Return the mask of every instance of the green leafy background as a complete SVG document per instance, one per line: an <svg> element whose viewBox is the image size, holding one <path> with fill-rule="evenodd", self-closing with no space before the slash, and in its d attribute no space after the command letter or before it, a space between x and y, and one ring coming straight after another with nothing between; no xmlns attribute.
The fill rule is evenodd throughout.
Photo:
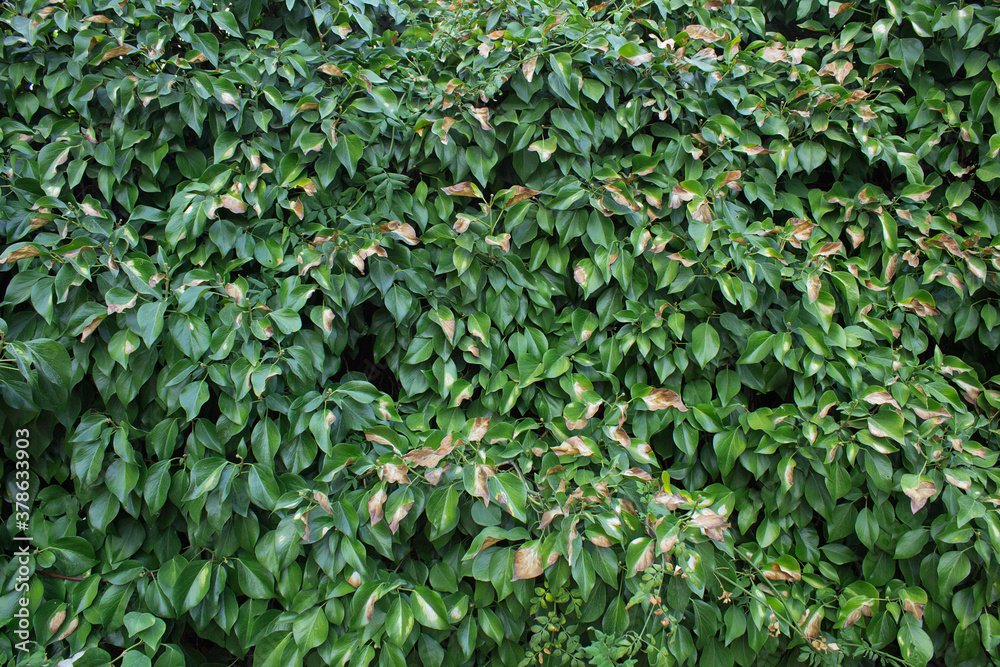
<svg viewBox="0 0 1000 667"><path fill-rule="evenodd" d="M0 306L0 423L6 500L17 494L15 430L30 429L32 569L28 593L16 591L16 558L0 569L0 655L14 655L14 611L27 595L34 642L20 664L126 665L524 665L985 664L999 660L998 487L1000 180L1000 10L993 3L674 0L577 4L557 0L404 4L350 2L6 1L0 15L0 217L4 298ZM19 532L7 505L2 542Z"/></svg>

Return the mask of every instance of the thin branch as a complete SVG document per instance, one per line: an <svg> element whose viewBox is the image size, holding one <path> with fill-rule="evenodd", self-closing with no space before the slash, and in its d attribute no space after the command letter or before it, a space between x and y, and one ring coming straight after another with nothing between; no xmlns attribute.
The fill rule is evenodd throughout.
<svg viewBox="0 0 1000 667"><path fill-rule="evenodd" d="M84 581L89 577L81 577L69 576L52 573L41 571L37 571L34 573L54 578L72 581ZM108 580L102 578L100 581L102 583L113 583Z"/></svg>

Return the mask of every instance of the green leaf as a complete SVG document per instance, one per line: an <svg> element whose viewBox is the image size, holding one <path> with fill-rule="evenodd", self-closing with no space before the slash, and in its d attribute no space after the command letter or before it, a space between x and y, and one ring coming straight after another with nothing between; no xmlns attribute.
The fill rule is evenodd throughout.
<svg viewBox="0 0 1000 667"><path fill-rule="evenodd" d="M191 500L202 497L217 486L220 480L223 470L232 464L220 457L210 457L196 461L192 468L189 488L184 498L186 500Z"/></svg>
<svg viewBox="0 0 1000 667"><path fill-rule="evenodd" d="M692 334L692 348L694 356L700 367L705 368L709 361L713 360L719 352L720 346L720 337L718 333L709 323L705 322L695 327Z"/></svg>
<svg viewBox="0 0 1000 667"><path fill-rule="evenodd" d="M208 593L211 581L212 563L205 561L193 561L184 568L173 587L173 603L178 612L186 612L202 601Z"/></svg>
<svg viewBox="0 0 1000 667"><path fill-rule="evenodd" d="M296 643L301 649L306 650L317 647L325 642L329 633L329 622L321 607L314 607L298 615L292 623L293 635Z"/></svg>
<svg viewBox="0 0 1000 667"><path fill-rule="evenodd" d="M909 614L905 614L901 620L897 637L902 655L907 664L918 665L926 665L934 655L933 643L928 635L920 626L918 621Z"/></svg>
<svg viewBox="0 0 1000 667"><path fill-rule="evenodd" d="M874 514L870 509L866 507L859 512L855 523L855 528L858 538L867 548L872 549L880 534L880 528L877 520Z"/></svg>
<svg viewBox="0 0 1000 667"><path fill-rule="evenodd" d="M431 629L446 630L450 627L446 608L442 599L438 593L423 586L416 586L410 596L410 606L414 619L422 625Z"/></svg>
<svg viewBox="0 0 1000 667"><path fill-rule="evenodd" d="M409 605L406 604L401 596L396 596L386 616L385 625L386 632L388 639L396 645L403 647L412 630L414 625L414 617Z"/></svg>
<svg viewBox="0 0 1000 667"><path fill-rule="evenodd" d="M242 35L235 17L229 10L220 10L212 13L212 19L218 26L230 34L237 37L241 37Z"/></svg>
<svg viewBox="0 0 1000 667"><path fill-rule="evenodd" d="M751 334L747 341L747 345L737 363L744 364L758 363L764 360L771 352L774 337L772 333L764 331L758 331Z"/></svg>
<svg viewBox="0 0 1000 667"><path fill-rule="evenodd" d="M734 428L716 434L713 438L713 447L717 458L720 471L724 476L728 476L739 457L746 448L746 441L742 430Z"/></svg>

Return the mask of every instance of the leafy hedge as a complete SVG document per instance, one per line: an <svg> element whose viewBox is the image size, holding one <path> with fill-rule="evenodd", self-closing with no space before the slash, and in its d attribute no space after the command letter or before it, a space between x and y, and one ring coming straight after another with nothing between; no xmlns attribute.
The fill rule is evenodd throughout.
<svg viewBox="0 0 1000 667"><path fill-rule="evenodd" d="M0 20L0 217L5 298L0 307L0 419L8 500L18 492L15 431L29 430L32 573L27 594L17 590L17 558L0 573L0 655L18 654L13 613L27 595L33 638L22 664L126 665L692 665L997 663L1000 529L998 308L1000 10L994 5L888 0L852 3L649 0L584 5L561 0L408 4L175 0L22 0L4 3ZM10 509L1 538L19 534Z"/></svg>

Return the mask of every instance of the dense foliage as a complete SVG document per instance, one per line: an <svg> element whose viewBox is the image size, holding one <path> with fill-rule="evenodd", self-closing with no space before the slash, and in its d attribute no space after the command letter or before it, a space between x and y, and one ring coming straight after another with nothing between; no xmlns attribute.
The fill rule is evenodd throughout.
<svg viewBox="0 0 1000 667"><path fill-rule="evenodd" d="M457 0L453 5L179 0L16 0L0 13L0 277L0 423L5 500L20 492L14 432L29 431L32 574L28 593L17 592L17 558L0 569L0 653L36 665L325 665L696 665L997 663L1000 638L1000 503L998 487L1000 184L1000 8L929 0L840 2L756 0L616 0L591 7L562 0ZM19 654L13 614L27 595L33 642ZM11 553L15 510L6 504L0 540Z"/></svg>

